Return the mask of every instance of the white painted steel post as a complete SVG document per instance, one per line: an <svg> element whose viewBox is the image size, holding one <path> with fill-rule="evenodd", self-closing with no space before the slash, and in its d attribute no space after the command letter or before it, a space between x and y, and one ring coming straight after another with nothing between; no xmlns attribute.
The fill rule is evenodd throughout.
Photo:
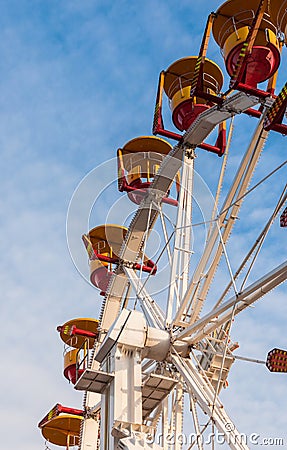
<svg viewBox="0 0 287 450"><path fill-rule="evenodd" d="M184 156L182 171L182 175L178 207L174 241L173 257L171 263L171 269L168 300L166 316L166 325L169 326L171 322L174 313L175 299L176 297L176 311L180 304L180 299L182 299L186 291L188 285L189 265L191 250L191 237L192 229L191 225L192 213L193 172L194 168L194 154L190 157Z"/></svg>

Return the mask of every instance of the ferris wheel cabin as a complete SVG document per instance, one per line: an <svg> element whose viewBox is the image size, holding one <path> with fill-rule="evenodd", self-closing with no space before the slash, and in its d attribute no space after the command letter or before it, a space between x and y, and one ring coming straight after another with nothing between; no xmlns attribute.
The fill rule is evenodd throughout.
<svg viewBox="0 0 287 450"><path fill-rule="evenodd" d="M194 78L197 74L197 66L198 56L192 56L180 59L171 64L165 73L164 84L164 90L170 102L170 107L172 111L172 119L175 126L181 131L186 131L189 127L202 112L210 108L214 103L203 98L195 96L191 97L191 90ZM202 75L202 83L201 90L206 94L210 94L214 96L219 94L223 84L223 75L221 69L212 61L206 58L204 64L204 71Z"/></svg>
<svg viewBox="0 0 287 450"><path fill-rule="evenodd" d="M172 147L168 142L161 138L153 136L142 136L133 139L126 143L123 148L118 149L117 155L118 159L118 181L119 191L127 191L129 199L138 205L142 200L157 173L160 166L167 154L171 151ZM177 205L175 200L166 197L164 202Z"/></svg>
<svg viewBox="0 0 287 450"><path fill-rule="evenodd" d="M238 69L241 58L245 57L252 32L254 40L251 51L247 57L242 82L243 83L253 88L257 88L257 84L265 81L271 78L278 69L280 62L280 58L279 43L277 37L277 30L275 21L271 15L271 8L272 2L266 2L265 10L262 10L260 18L258 9L260 5L260 0L228 0L218 8L215 14L212 29L214 39L221 48L228 74L233 77ZM256 21L259 16L257 29ZM281 15L278 11L279 17L280 21Z"/></svg>
<svg viewBox="0 0 287 450"><path fill-rule="evenodd" d="M86 246L90 261L90 280L93 285L101 290L101 294L104 295L112 275L112 264L117 262L119 253L127 232L127 228L122 226L117 225L105 224L96 227L89 231L88 235L83 235L83 240Z"/></svg>
<svg viewBox="0 0 287 450"><path fill-rule="evenodd" d="M38 425L41 429L42 434L46 441L58 446L64 447L69 450L69 448L79 444L80 431L83 418L81 416L73 414L61 414L54 417L42 425Z"/></svg>
<svg viewBox="0 0 287 450"><path fill-rule="evenodd" d="M127 228L123 226L110 224L104 224L96 227L89 231L88 235L83 235L82 238L89 256L90 264L90 280L93 285L101 290L101 295L105 295L109 283L113 273L112 270L113 265L119 263L119 254L127 233ZM136 263L132 264L132 269L140 270L154 275L157 269L155 263L149 259L145 254L143 260L143 264Z"/></svg>
<svg viewBox="0 0 287 450"><path fill-rule="evenodd" d="M94 344L98 337L99 333L99 320L88 318L77 318L69 321L62 325L57 327L57 331L59 331L61 338L65 345L64 358L64 371L63 373L66 379L75 384L78 377L84 372L84 368L78 370L79 363L84 360L87 360L88 350L93 348Z"/></svg>

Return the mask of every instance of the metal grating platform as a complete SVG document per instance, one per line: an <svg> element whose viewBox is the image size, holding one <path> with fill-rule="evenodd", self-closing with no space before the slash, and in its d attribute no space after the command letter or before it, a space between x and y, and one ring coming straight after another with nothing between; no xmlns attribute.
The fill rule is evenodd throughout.
<svg viewBox="0 0 287 450"><path fill-rule="evenodd" d="M75 385L75 390L81 390L98 393L102 394L108 384L114 379L114 375L98 370L86 369L81 376Z"/></svg>
<svg viewBox="0 0 287 450"><path fill-rule="evenodd" d="M151 373L145 380L142 389L142 402L143 418L146 418L165 397L167 396L177 383L177 379L167 377L159 374Z"/></svg>

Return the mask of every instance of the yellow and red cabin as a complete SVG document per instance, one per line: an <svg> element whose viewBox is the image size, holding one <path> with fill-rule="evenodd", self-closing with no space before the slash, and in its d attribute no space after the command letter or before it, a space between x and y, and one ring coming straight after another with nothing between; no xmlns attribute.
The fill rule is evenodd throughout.
<svg viewBox="0 0 287 450"><path fill-rule="evenodd" d="M68 449L73 446L79 445L79 440L82 417L74 415L62 415L52 419L46 424L42 428L42 434L46 441L50 442L55 445L64 447Z"/></svg>
<svg viewBox="0 0 287 450"><path fill-rule="evenodd" d="M77 365L79 361L79 353L78 349L68 350L64 355L64 375L67 380L73 384L74 384L78 381L77 380L82 373L77 373Z"/></svg>
<svg viewBox="0 0 287 450"><path fill-rule="evenodd" d="M67 346L71 347L71 349L66 349L64 353L64 375L71 383L75 384L77 380L84 370L84 368L78 369L80 361L84 361L88 362L87 359L88 350L93 348L99 334L99 320L88 318L77 318L69 321L62 325L57 327L57 329L60 333L60 337Z"/></svg>
<svg viewBox="0 0 287 450"><path fill-rule="evenodd" d="M118 150L117 154L118 160L118 168L119 174L118 183L120 192L126 191L129 197L134 203L139 204L142 200L147 190L150 186L158 170L166 155L172 150L172 146L164 139L153 136L141 136L131 140ZM172 204L178 204L175 200L165 198L164 202Z"/></svg>
<svg viewBox="0 0 287 450"><path fill-rule="evenodd" d="M57 403L52 409L40 422L38 426L41 430L42 434L46 441L55 445L64 447L68 450L71 447L79 444L80 431L83 418L83 411L77 409L65 407Z"/></svg>
<svg viewBox="0 0 287 450"><path fill-rule="evenodd" d="M232 78L236 70L237 64L244 51L249 32L252 27L260 4L260 0L228 0L219 7L215 14L212 30L213 34L215 40L222 50L227 71ZM280 62L280 58L279 43L277 37L277 30L275 21L271 15L272 2L266 2L266 7L253 44L251 53L247 57L243 83L253 88L257 88L257 84L268 80L278 69Z"/></svg>
<svg viewBox="0 0 287 450"><path fill-rule="evenodd" d="M88 235L83 235L83 240L89 256L90 264L90 280L93 285L101 290L101 294L105 295L109 283L113 273L112 268L113 264L118 264L120 251L128 229L122 226L110 224L104 224L96 227L89 231ZM134 269L140 269L145 272L148 272L152 274L156 274L156 265L151 260L144 256L142 265L136 263L132 265Z"/></svg>
<svg viewBox="0 0 287 450"><path fill-rule="evenodd" d="M69 448L79 444L81 425L83 417L75 414L61 414L55 416L51 419L40 425L41 431L43 436L46 441L59 446L64 447L69 450Z"/></svg>
<svg viewBox="0 0 287 450"><path fill-rule="evenodd" d="M90 230L88 234L83 236L84 244L85 242L84 237L88 238L92 247L92 253L88 251L90 262L90 280L93 285L101 290L101 292L104 296L112 274L112 264L117 261L119 253L127 232L127 228L122 226L105 224L105 225L98 226Z"/></svg>
<svg viewBox="0 0 287 450"><path fill-rule="evenodd" d="M172 112L172 119L175 126L181 131L187 130L197 117L204 111L212 106L213 102L206 99L194 96L191 97L191 89L196 70L198 56L190 56L178 60L169 66L165 73L164 84L163 88L170 101L170 105ZM202 77L202 84L201 89L203 93L215 96L219 94L223 84L223 75L221 70L217 64L206 58L204 63Z"/></svg>

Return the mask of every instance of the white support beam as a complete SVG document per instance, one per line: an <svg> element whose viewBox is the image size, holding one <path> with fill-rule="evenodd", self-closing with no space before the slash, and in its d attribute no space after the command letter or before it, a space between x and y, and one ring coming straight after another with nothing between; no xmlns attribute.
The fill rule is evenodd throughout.
<svg viewBox="0 0 287 450"><path fill-rule="evenodd" d="M185 157L182 169L181 183L178 203L176 228L175 229L173 256L171 263L171 268L168 299L166 311L166 326L168 327L171 323L174 314L174 310L177 310L188 286L190 253L190 248L192 229L191 225L192 215L193 174L194 168L194 154L191 158Z"/></svg>
<svg viewBox="0 0 287 450"><path fill-rule="evenodd" d="M233 422L226 412L223 405L218 398L215 399L214 389L208 384L192 362L192 361L176 355L172 355L172 361L184 379L189 389L197 399L197 402L204 413L208 415L211 421L217 428L219 432L223 434L226 442L232 450L248 450L248 446L243 441L240 434L236 428Z"/></svg>
<svg viewBox="0 0 287 450"><path fill-rule="evenodd" d="M173 321L174 325L181 325L185 310L189 313L190 319L186 322L192 324L197 318L201 310L214 275L220 261L223 251L221 245L218 245L216 253L214 249L219 239L218 228L223 228L222 238L225 245L229 237L239 210L243 201L244 195L249 184L268 134L263 128L263 119L261 119L255 131L248 148L241 162L218 218L218 224L214 225L203 253L194 273L185 295ZM207 266L209 266L208 273L207 273Z"/></svg>
<svg viewBox="0 0 287 450"><path fill-rule="evenodd" d="M261 288L252 295L244 300L240 304L235 306L235 310L234 315L235 316L239 313L245 309L250 306L269 292L282 283L287 280L287 273L285 273L264 286L264 288ZM228 312L220 316L220 318L216 319L211 323L199 332L191 339L193 344L198 343L203 337L207 336L222 325L228 322L232 319L232 311L228 311Z"/></svg>
<svg viewBox="0 0 287 450"><path fill-rule="evenodd" d="M236 296L234 296L204 316L195 323L176 334L176 338L192 344L199 342L202 338L214 330L227 321L231 319L232 315L236 315L252 304L273 289L282 283L287 279L287 260L285 262L242 291Z"/></svg>
<svg viewBox="0 0 287 450"><path fill-rule="evenodd" d="M168 418L169 420L169 400L167 396L163 401L162 404L162 444L163 448L167 448L167 444L166 439L168 435L169 431L169 423Z"/></svg>
<svg viewBox="0 0 287 450"><path fill-rule="evenodd" d="M208 276L203 281L198 294L200 301L198 308L194 312L191 322L197 318L201 310L201 307L205 300L214 276L222 256L223 252L222 242L224 246L230 237L233 227L238 216L241 207L243 203L244 197L255 170L257 164L268 136L268 132L262 129L262 124L260 123L256 131L249 147L249 154L248 165L242 178L238 189L236 193L236 199L233 199L232 206L223 215L224 217L228 216L227 220L223 221L221 216L220 221L217 226L221 225L222 233L221 237L222 243L218 247L211 265L208 270Z"/></svg>
<svg viewBox="0 0 287 450"><path fill-rule="evenodd" d="M82 435L81 444L79 448L82 450L98 450L99 448L99 444L98 439L100 428L100 422L92 418L86 418L83 420L82 427Z"/></svg>
<svg viewBox="0 0 287 450"><path fill-rule="evenodd" d="M96 418L88 417L84 417L82 423L79 450L98 450L99 446L98 445L98 439L100 423ZM101 395L97 393L91 392L87 392L85 396L84 404L84 408L88 409L93 408L100 403L101 399ZM99 363L93 359L91 365L91 369L96 370L99 368Z"/></svg>
<svg viewBox="0 0 287 450"><path fill-rule="evenodd" d="M150 295L149 295L142 282L134 270L125 267L124 270L136 294L139 301L141 307L149 323L156 328L164 329L164 317L163 313L160 308Z"/></svg>
<svg viewBox="0 0 287 450"><path fill-rule="evenodd" d="M189 392L190 400L190 410L192 414L194 424L194 428L196 435L196 440L197 438L196 444L198 448L198 450L203 450L203 441L199 423L196 407L196 403L191 392Z"/></svg>
<svg viewBox="0 0 287 450"><path fill-rule="evenodd" d="M183 429L183 424L184 402L184 397L183 386L181 382L179 382L175 389L176 400L175 409L174 414L175 412L174 421L174 435L175 439L174 450L181 450L182 448L182 438L181 440Z"/></svg>
<svg viewBox="0 0 287 450"><path fill-rule="evenodd" d="M142 406L141 385L142 381L141 364L141 351L137 349L125 348L125 346L116 344L112 349L110 354L104 361L102 365L105 371L109 371L114 373L113 379L106 388L102 396L101 419L101 450L115 450L119 439L121 435L117 436L117 433L113 432L115 424L122 424L123 428L127 430L126 435L129 434L128 430L131 425L140 425L142 422Z"/></svg>

